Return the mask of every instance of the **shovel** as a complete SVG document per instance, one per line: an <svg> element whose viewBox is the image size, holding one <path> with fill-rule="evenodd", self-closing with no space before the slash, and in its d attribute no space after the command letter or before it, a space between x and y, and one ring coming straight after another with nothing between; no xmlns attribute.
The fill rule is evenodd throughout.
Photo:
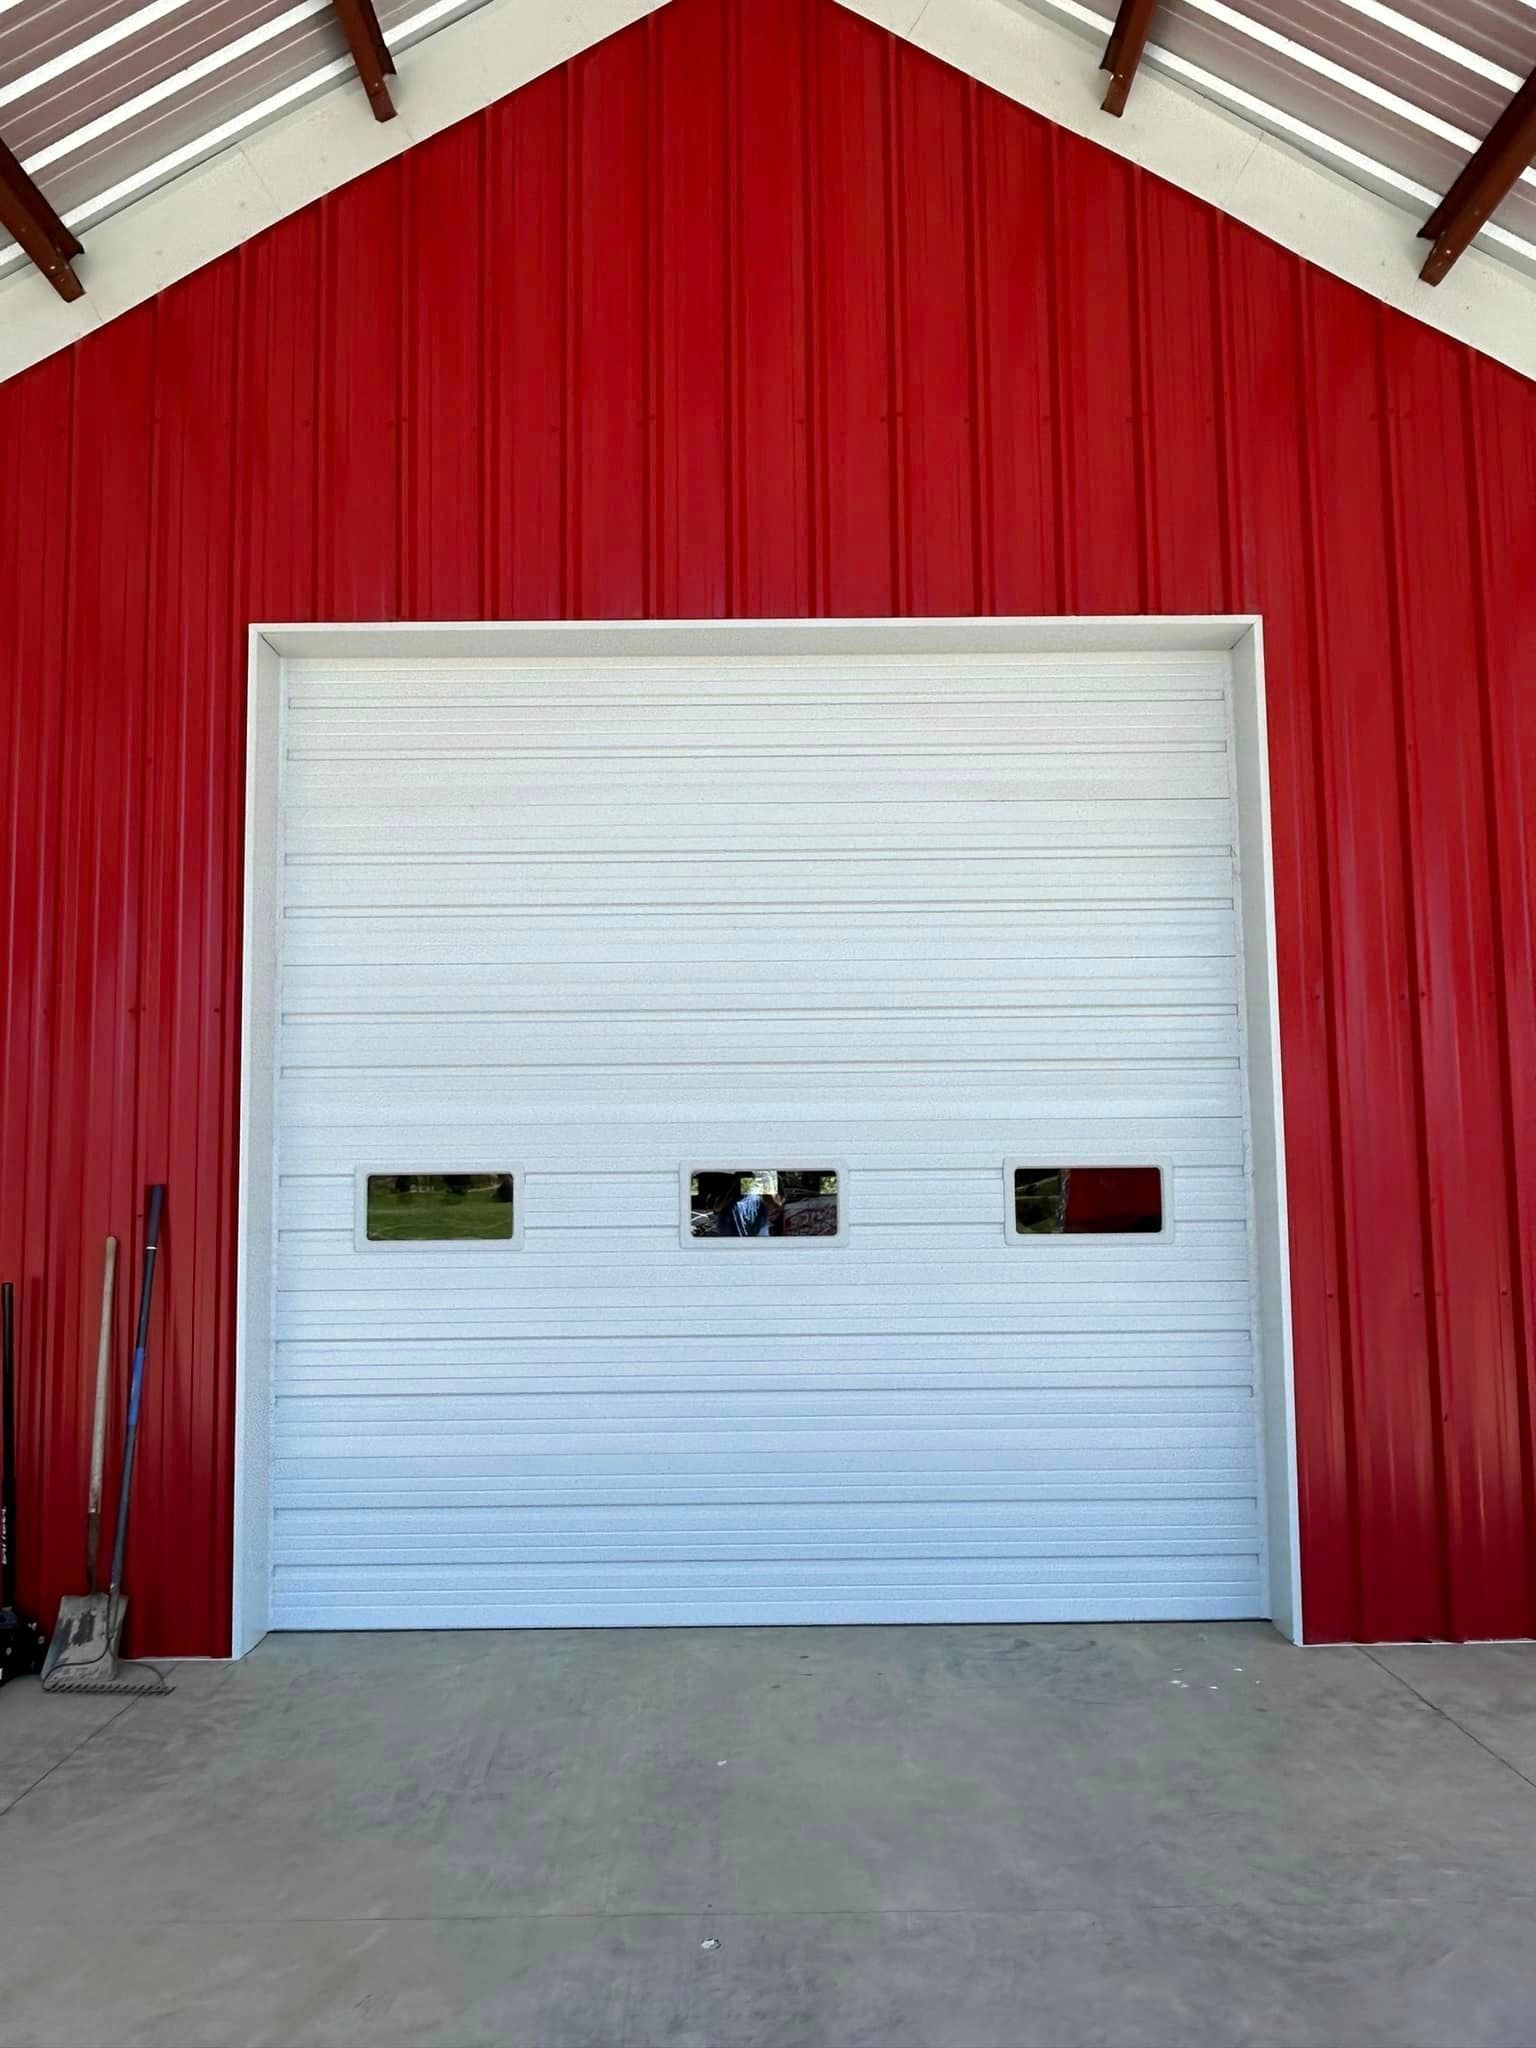
<svg viewBox="0 0 1536 2048"><path fill-rule="evenodd" d="M87 1522L87 1594L64 1598L42 1675L43 1688L51 1692L158 1693L171 1689L153 1667L119 1662L118 1649L127 1605L121 1587L127 1521L144 1375L151 1299L165 1189L157 1183L150 1191L135 1347L133 1358L110 1584L105 1594L94 1590L105 1424L104 1406L112 1288L116 1243L109 1238L98 1358L97 1401L92 1451L91 1489Z"/></svg>
<svg viewBox="0 0 1536 2048"><path fill-rule="evenodd" d="M67 1653L95 1651L97 1631L96 1585L104 1462L111 1327L118 1239L109 1235L106 1240L98 1344L87 1520L85 1569L86 1595L65 1597L62 1601L43 1672L45 1685Z"/></svg>

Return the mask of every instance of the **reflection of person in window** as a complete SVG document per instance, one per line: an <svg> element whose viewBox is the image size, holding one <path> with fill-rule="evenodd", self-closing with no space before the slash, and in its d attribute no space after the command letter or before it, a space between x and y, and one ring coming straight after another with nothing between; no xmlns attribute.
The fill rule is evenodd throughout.
<svg viewBox="0 0 1536 2048"><path fill-rule="evenodd" d="M716 1234L729 1237L765 1237L774 1235L779 1213L779 1204L766 1194L756 1190L744 1193L722 1210L716 1222Z"/></svg>

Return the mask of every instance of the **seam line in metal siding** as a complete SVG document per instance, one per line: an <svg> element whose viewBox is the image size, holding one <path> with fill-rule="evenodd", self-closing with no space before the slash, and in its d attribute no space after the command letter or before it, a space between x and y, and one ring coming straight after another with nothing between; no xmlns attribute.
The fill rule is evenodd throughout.
<svg viewBox="0 0 1536 2048"><path fill-rule="evenodd" d="M724 610L727 617L741 615L749 586L746 487L746 404L743 336L745 323L743 238L741 234L743 113L741 47L741 7L733 2L723 9L721 119L722 330L724 389Z"/></svg>
<svg viewBox="0 0 1536 2048"><path fill-rule="evenodd" d="M19 1559L22 1597L31 1600L46 1576L47 1529L43 1521L41 1476L50 1466L52 1376L45 1344L52 1206L27 1192L46 1189L60 1011L57 993L58 924L52 909L61 872L62 807L67 761L62 680L68 674L76 498L70 486L77 445L74 423L79 351L72 351L64 378L65 464L55 543L60 551L58 586L61 591L58 686L31 692L14 688L13 793L25 761L24 721L29 705L43 704L53 727L40 730L37 757L41 772L35 782L36 855L29 901L21 900L21 840L14 840L7 872L12 974L3 993L6 1121L19 1110L20 1134L13 1144L22 1195L6 1212L12 1218L18 1285L18 1424L25 1441L39 1445L35 1460L24 1460L17 1482L22 1513L43 1538ZM32 925L30 1001L24 1018L18 1014L16 965L24 916ZM11 455L13 534L21 528L24 482L21 464ZM24 618L19 606L13 616L18 667L24 645ZM56 379L37 369L24 393L48 388ZM46 554L40 526L28 525L40 562ZM22 814L14 799L8 814L15 830ZM45 1171L31 1170L41 1148ZM39 1099L49 1106L39 1115Z"/></svg>
<svg viewBox="0 0 1536 2048"><path fill-rule="evenodd" d="M1489 547L1485 478L1485 443L1477 398L1478 362L1470 352L1462 352L1458 360L1461 382L1464 470L1467 490L1480 755L1489 876L1495 1030L1500 1082L1500 1121L1504 1143L1503 1178L1506 1209L1515 1406L1520 1443L1524 1529L1536 1528L1536 1421L1531 1374L1531 1306L1526 1297L1526 1270L1521 1255L1521 1220L1517 1165L1519 1142L1516 1115L1509 979L1504 945L1505 909L1487 604ZM1526 1633L1536 1633L1536 1541L1528 1538L1524 1546L1527 1610Z"/></svg>
<svg viewBox="0 0 1536 2048"><path fill-rule="evenodd" d="M1234 545L1233 476L1232 309L1227 288L1228 216L1213 210L1208 221L1208 278L1211 301L1210 307L1216 476L1221 605L1230 613L1242 609Z"/></svg>
<svg viewBox="0 0 1536 2048"><path fill-rule="evenodd" d="M830 525L825 306L822 261L824 242L822 214L824 199L819 171L822 107L819 25L822 18L822 0L802 0L804 70L806 394L807 482L809 522L810 615L823 617L829 609L830 573Z"/></svg>
<svg viewBox="0 0 1536 2048"><path fill-rule="evenodd" d="M229 446L235 458L229 464L225 516L228 526L223 637L233 656L225 687L219 697L224 769L222 792L210 783L206 791L210 841L216 835L223 855L204 910L203 957L217 994L206 1057L214 1078L213 1177L220 1205L210 1228L200 1216L201 1253L213 1270L210 1342L197 1344L196 1356L235 1357L234 1243L216 1217L239 1214L240 1034L225 1021L241 1015L242 845L245 737L245 657L250 606L245 569L248 558L244 489L247 445L243 422L244 352L251 325L251 270L243 243L236 276L230 371ZM233 1499L234 1375L231 1369L212 1377L205 1393L209 1432L216 1446L214 1487L203 1511L210 1534L211 1602L209 1639L228 1654L232 1621L233 1516L221 1511L222 1502Z"/></svg>
<svg viewBox="0 0 1536 2048"><path fill-rule="evenodd" d="M329 230L328 210L323 206L315 210L315 230L311 254L314 313L314 358L309 381L309 413L311 440L315 453L310 476L310 515L308 600L316 617L324 615L321 609L324 593L322 540L322 451L324 446L325 402L324 366L329 333L326 284L327 270L326 253ZM263 572L271 579L264 551Z"/></svg>
<svg viewBox="0 0 1536 2048"><path fill-rule="evenodd" d="M888 483L891 507L889 539L891 611L905 617L913 611L912 544L909 504L910 433L908 424L909 398L906 382L906 321L907 229L900 129L904 99L902 70L904 45L895 37L885 36L881 53L881 139L884 199L886 318L886 402Z"/></svg>
<svg viewBox="0 0 1536 2048"><path fill-rule="evenodd" d="M1160 608L1161 577L1152 514L1156 453L1152 445L1148 396L1151 374L1148 358L1149 307L1146 254L1147 230L1143 203L1147 178L1138 166L1131 165L1124 180L1129 296L1133 311L1130 357L1132 419L1133 492L1137 525L1138 609L1145 612Z"/></svg>
<svg viewBox="0 0 1536 2048"><path fill-rule="evenodd" d="M1432 1542L1438 1579L1435 1635L1445 1635L1455 1630L1447 1540L1449 1526L1445 1431L1445 1396L1437 1232L1434 1220L1435 1196L1429 1152L1426 1059L1423 1017L1423 975L1419 939L1420 897L1415 856L1415 820L1403 640L1407 585L1402 556L1402 476L1397 444L1397 402L1387 355L1387 322L1379 305L1372 320L1389 576L1388 628L1397 750L1396 764L1400 846L1406 910L1405 929L1410 1000L1408 1005L1413 1084L1415 1148L1424 1271L1421 1275L1431 1407L1430 1446L1435 1497Z"/></svg>
<svg viewBox="0 0 1536 2048"><path fill-rule="evenodd" d="M1076 550L1070 534L1067 513L1068 442L1070 430L1064 402L1064 366L1062 356L1063 309L1061 291L1061 131L1053 124L1047 124L1045 139L1046 188L1044 218L1048 304L1047 331L1048 335L1053 493L1051 523L1054 546L1055 609L1059 613L1071 613L1077 582Z"/></svg>
<svg viewBox="0 0 1536 2048"><path fill-rule="evenodd" d="M968 78L965 83L964 114L964 194L967 229L967 305L971 415L969 441L971 466L973 585L975 610L984 616L996 612L995 491L993 460L994 413L991 374L991 297L985 261L987 212L983 173L984 102L978 81Z"/></svg>
<svg viewBox="0 0 1536 2048"><path fill-rule="evenodd" d="M425 465L417 459L416 432L422 413L418 351L419 295L415 288L420 251L419 216L425 156L419 148L398 159L401 194L395 214L397 245L396 287L398 307L395 337L396 432L394 454L395 488L394 549L395 555L394 602L391 611L393 617L423 617L422 597L423 563L414 514L422 499Z"/></svg>
<svg viewBox="0 0 1536 2048"><path fill-rule="evenodd" d="M49 807L51 826L50 872L61 880L68 871L63 852L69 784L70 724L62 709L65 685L73 670L78 638L76 600L80 578L79 498L73 485L82 445L79 422L81 350L70 351L68 465L65 488L66 569L64 627L61 635L58 701L56 798ZM37 1059L46 1077L44 1125L36 1144L46 1167L35 1183L45 1189L54 1183L46 1168L52 1161L63 1017L59 972L61 947L58 906L66 890L55 891L46 911L43 905L44 874L39 872L39 921L48 933L46 978L39 948L39 1024L51 1008L53 1029L40 1031L34 1046ZM51 1381L46 1325L39 1316L32 1357L39 1370L37 1405L42 1421L35 1501L41 1490L41 1474L54 1468L54 1402L48 1397ZM46 1275L52 1271L59 1248L50 1205L44 1203L40 1270ZM32 1294L47 1313L57 1301L60 1282L55 1278L51 1288L46 1280ZM116 1177L111 1170L114 1132L108 1132L109 1186ZM43 998L43 989L51 990L51 1001Z"/></svg>
<svg viewBox="0 0 1536 2048"><path fill-rule="evenodd" d="M482 110L475 118L474 162L479 192L476 227L477 268L475 358L474 368L478 429L474 436L475 513L478 525L474 580L476 617L491 616L492 560L488 552L488 537L494 530L488 511L495 495L496 471L493 460L499 429L499 410L490 404L488 329L492 253L489 236L490 196L490 126L488 110Z"/></svg>
<svg viewBox="0 0 1536 2048"><path fill-rule="evenodd" d="M422 618L423 551L419 543L416 511L427 486L424 464L418 461L415 443L416 424L421 412L417 341L419 238L416 221L421 202L422 152L413 150L400 159L401 200L394 221L398 255L395 291L397 305L395 367L397 428L394 450L395 542L395 616Z"/></svg>
<svg viewBox="0 0 1536 2048"><path fill-rule="evenodd" d="M1361 1633L1365 1611L1359 1456L1360 1390L1358 1384L1359 1335L1354 1280L1346 1254L1349 1243L1339 1071L1340 1050L1335 975L1337 921L1334 906L1331 818L1326 801L1326 748L1317 696L1327 670L1327 617L1318 570L1317 550L1321 504L1318 460L1321 432L1315 416L1311 367L1316 361L1314 278L1304 266L1293 266L1293 319L1295 352L1296 428L1309 536L1302 553L1309 669L1314 778L1320 795L1315 814L1315 857L1319 864L1319 898L1326 926L1322 948L1325 1044L1327 1048L1331 1224L1331 1267L1339 1303L1335 1324L1339 1349L1336 1391L1342 1428L1345 1492L1339 1518L1349 1532L1347 1568L1351 1591L1350 1636ZM1330 1394L1319 1369L1310 1396L1320 1407Z"/></svg>
<svg viewBox="0 0 1536 2048"><path fill-rule="evenodd" d="M332 521L327 517L327 477L330 472L330 452L335 433L336 377L326 371L333 358L336 327L335 310L335 198L328 195L318 209L320 228L317 246L317 358L315 388L315 434L318 454L314 469L314 544L316 609L318 617L335 618L335 538Z"/></svg>
<svg viewBox="0 0 1536 2048"><path fill-rule="evenodd" d="M580 422L577 394L581 363L581 344L576 312L582 257L582 169L581 154L582 68L574 61L564 66L564 200L562 246L564 254L563 302L562 467L563 546L562 550L561 611L564 618L581 617L582 595L580 528L582 506L580 475Z"/></svg>
<svg viewBox="0 0 1536 2048"><path fill-rule="evenodd" d="M149 758L154 597L162 571L160 521L164 482L163 411L160 369L164 296L150 302L146 378L149 406L143 533L145 567L137 598L140 605L138 693L126 689L121 759L116 768L126 793L115 862L117 876L135 878L136 897L123 890L119 911L118 972L127 984L116 989L112 1066L114 1126L126 1104L130 1226L125 1236L129 1272L136 1272L142 1231L140 1188L149 1151L162 1152L149 1130L148 1099L154 1095L141 1058L145 993L144 957L150 913L149 834L142 824L135 836L131 807L135 791L141 822L150 793ZM130 1514L129 1541L161 1555L148 1488L136 1487ZM167 1370L161 1370L156 1428L146 1434L145 1463L162 1458ZM164 1290L158 1295L153 1339L166 1369ZM94 834L96 869L94 892L99 917L103 889L104 834ZM88 998L93 1020L90 1036L95 1043L95 1016L103 992L96 981L93 958ZM72 1372L61 1376L64 1385L78 1376ZM81 1328L77 1306L75 1338Z"/></svg>
<svg viewBox="0 0 1536 2048"><path fill-rule="evenodd" d="M642 89L640 116L641 189L639 215L644 231L640 255L640 401L644 414L640 439L640 610L648 619L676 605L663 600L664 578L660 556L669 479L661 456L664 397L662 326L665 314L660 277L666 259L662 243L666 222L662 169L665 78L659 51L658 15L652 13L642 21Z"/></svg>
<svg viewBox="0 0 1536 2048"><path fill-rule="evenodd" d="M491 109L485 109L476 117L477 135L476 161L481 197L479 212L476 257L482 285L478 295L476 377L481 429L476 439L478 539L476 582L478 618L496 617L501 611L495 577L499 543L500 476L503 453L501 408L492 402L490 338L493 296L490 282L498 255L492 242Z"/></svg>

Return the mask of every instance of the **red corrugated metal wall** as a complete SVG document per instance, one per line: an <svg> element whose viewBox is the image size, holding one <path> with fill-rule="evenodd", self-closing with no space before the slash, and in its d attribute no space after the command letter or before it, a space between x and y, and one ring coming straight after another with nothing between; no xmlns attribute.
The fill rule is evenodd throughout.
<svg viewBox="0 0 1536 2048"><path fill-rule="evenodd" d="M0 1269L21 1279L26 1595L42 1607L77 1577L100 1236L132 1230L140 1185L163 1176L172 1194L133 1543L139 1643L168 1653L222 1650L228 1611L244 629L250 619L1259 610L1266 616L1293 1245L1305 1596L1315 1638L1536 1633L1531 1317L1536 1310L1536 388L1300 262L1187 197L905 48L827 0L676 0L659 15L293 219L0 391L5 1001L0 1057Z"/></svg>

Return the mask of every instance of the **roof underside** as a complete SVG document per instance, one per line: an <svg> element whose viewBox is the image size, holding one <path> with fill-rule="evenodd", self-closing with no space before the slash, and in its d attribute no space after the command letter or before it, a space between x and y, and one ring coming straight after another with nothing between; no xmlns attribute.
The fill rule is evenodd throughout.
<svg viewBox="0 0 1536 2048"><path fill-rule="evenodd" d="M1532 374L1536 347L1536 170L1515 171L1536 141L1536 0L839 0L1025 103L1188 187L1380 297ZM667 0L373 0L388 55L370 22L374 67L399 57L401 119L369 143L370 107L387 123L394 109L357 40L369 0L0 0L0 213L28 243L25 251L0 228L0 376L9 375L302 204L664 4ZM1098 64L1116 17L1161 83L1138 89L1125 123L1098 111L1104 88ZM1438 278L1483 222L1455 290L1417 282L1424 244L1414 239L1451 187L1462 233ZM1331 187L1276 204L1252 190L1264 174L1257 155L1246 195L1232 190L1221 169L1262 140L1282 181L1290 165ZM1502 150L1491 219L1466 190L1492 191L1483 168ZM1137 69L1120 62L1112 90L1122 104ZM1196 175L1188 131L1201 125L1204 168Z"/></svg>
<svg viewBox="0 0 1536 2048"><path fill-rule="evenodd" d="M1536 0L1220 0L1161 0L1153 20L1146 60L1422 217L1441 198L1525 79L1536 71ZM1526 169L1478 240L1489 252L1536 269L1536 172ZM1114 24L1114 0L1014 0L1099 42Z"/></svg>
<svg viewBox="0 0 1536 2048"><path fill-rule="evenodd" d="M0 135L69 226L87 240L91 226L303 103L329 91L357 89L355 69L332 0L9 0L0 0ZM377 13L391 50L396 54L474 14L485 0L377 0ZM10 237L0 232L0 265L21 257Z"/></svg>

